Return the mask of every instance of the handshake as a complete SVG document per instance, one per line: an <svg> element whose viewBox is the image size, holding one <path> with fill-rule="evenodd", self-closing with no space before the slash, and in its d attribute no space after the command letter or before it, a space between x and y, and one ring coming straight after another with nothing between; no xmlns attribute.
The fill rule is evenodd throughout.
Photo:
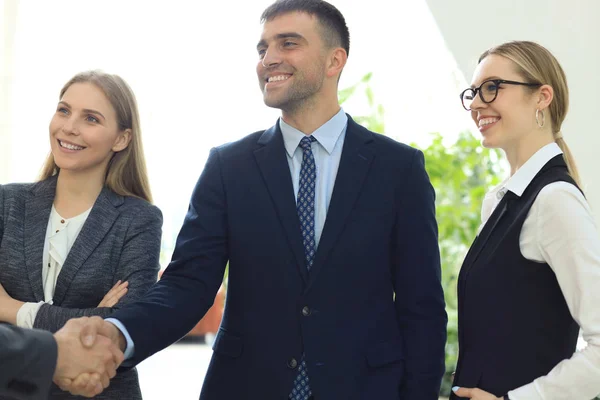
<svg viewBox="0 0 600 400"><path fill-rule="evenodd" d="M57 363L53 380L60 388L73 394L88 397L96 396L109 386L110 379L114 377L117 369L124 359L125 339L118 329L112 324L99 317L83 317L69 320L65 326L54 334L58 349Z"/></svg>

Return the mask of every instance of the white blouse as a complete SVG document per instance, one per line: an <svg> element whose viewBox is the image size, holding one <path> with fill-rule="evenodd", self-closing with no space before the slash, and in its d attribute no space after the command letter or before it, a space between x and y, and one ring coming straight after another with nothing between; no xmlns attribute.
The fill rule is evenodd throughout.
<svg viewBox="0 0 600 400"><path fill-rule="evenodd" d="M555 182L544 187L537 196L522 227L520 238L520 250L525 258L542 263L548 263L554 272L571 314L580 327L587 346L556 366L546 375L508 393L511 400L585 400L593 398L600 393L600 240L589 205L579 190L567 182ZM521 196L534 177L549 160L562 152L556 143L551 143L539 150L510 178L486 194L482 207L482 227L507 191Z"/></svg>
<svg viewBox="0 0 600 400"><path fill-rule="evenodd" d="M69 219L65 219L61 217L53 206L52 207L47 229L43 253L42 276L42 280L44 295L44 301L37 303L29 302L24 304L18 311L16 320L17 326L27 328L32 328L38 311L43 303L53 304L53 298L57 280L63 265L69 253L91 210L91 208L81 214Z"/></svg>

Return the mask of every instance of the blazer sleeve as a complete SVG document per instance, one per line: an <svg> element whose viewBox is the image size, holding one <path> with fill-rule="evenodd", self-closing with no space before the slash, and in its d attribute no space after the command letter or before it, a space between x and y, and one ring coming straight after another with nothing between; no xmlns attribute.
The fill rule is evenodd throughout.
<svg viewBox="0 0 600 400"><path fill-rule="evenodd" d="M127 233L118 265L116 269L115 280L129 281L128 293L113 308L105 307L81 309L60 307L48 304L43 304L37 313L34 323L34 328L47 330L54 333L64 326L69 319L87 316L98 316L105 318L109 316L117 309L142 297L156 281L160 266L159 262L161 242L162 214L156 206L145 207L133 217Z"/></svg>
<svg viewBox="0 0 600 400"><path fill-rule="evenodd" d="M133 340L135 350L132 358L128 361L133 366L178 340L191 330L213 304L217 292L222 282L228 256L227 247L227 226L226 197L221 172L219 149L212 149L205 167L193 191L188 210L177 239L171 262L161 278L141 300L116 311L111 317L120 321L125 327Z"/></svg>
<svg viewBox="0 0 600 400"><path fill-rule="evenodd" d="M57 345L51 333L37 330L26 330L5 324L0 324L0 395L22 400L39 400L47 398L53 375L55 370L57 358Z"/></svg>
<svg viewBox="0 0 600 400"><path fill-rule="evenodd" d="M437 224L435 216L435 193L425 169L423 153L415 149L410 168L399 175L407 177L400 182L397 195L397 216L393 246L393 261L392 272L395 289L395 306L404 340L405 362L405 377L401 390L402 394L401 398L438 400L441 382L445 369L445 349L447 317L441 279L441 271Z"/></svg>

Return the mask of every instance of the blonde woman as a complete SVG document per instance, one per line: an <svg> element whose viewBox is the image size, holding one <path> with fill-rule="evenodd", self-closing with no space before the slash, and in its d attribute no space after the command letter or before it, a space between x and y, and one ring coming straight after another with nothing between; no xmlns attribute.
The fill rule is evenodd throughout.
<svg viewBox="0 0 600 400"><path fill-rule="evenodd" d="M38 182L30 184L8 184L0 187L0 321L24 327L30 327L56 332L71 318L83 316L108 316L117 308L140 297L156 281L159 263L162 215L158 208L153 206L146 172L136 100L129 86L118 76L95 71L77 74L61 90L57 107L50 123L50 137L51 151ZM134 369L117 375L99 399L142 399L137 373ZM73 398L53 384L50 394L51 399Z"/></svg>
<svg viewBox="0 0 600 400"><path fill-rule="evenodd" d="M470 87L461 94L463 104L479 127L484 147L503 149L511 167L510 177L486 195L482 209L482 227L463 264L458 280L459 353L452 398L531 400L588 400L600 392L600 241L589 206L582 192L575 164L561 132L561 126L568 110L568 89L565 75L558 61L547 49L533 42L520 41L506 43L488 50L481 56ZM589 346L582 351L575 353L580 327Z"/></svg>

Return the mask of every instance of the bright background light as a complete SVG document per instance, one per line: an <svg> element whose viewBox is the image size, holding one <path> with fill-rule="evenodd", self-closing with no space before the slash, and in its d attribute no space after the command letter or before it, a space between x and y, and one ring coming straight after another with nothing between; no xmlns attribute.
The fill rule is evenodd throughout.
<svg viewBox="0 0 600 400"><path fill-rule="evenodd" d="M100 2L63 0L59 1L25 1L17 4L14 45L9 51L11 64L4 67L11 79L8 100L2 111L8 115L4 143L0 156L10 157L9 171L0 175L0 182L33 181L48 150L48 124L57 102L60 88L75 73L89 69L99 69L120 75L132 86L139 102L145 150L154 199L164 213L163 242L166 263L187 208L187 202L211 147L240 138L254 131L267 128L276 122L280 111L264 106L255 73L257 59L256 46L261 32L260 13L272 0L216 2L171 1L161 2L111 0ZM340 83L340 89L356 83L368 72L373 72L372 85L376 101L386 106L386 134L400 141L426 143L430 132L438 131L450 138L470 126L470 120L458 102L458 94L465 85L465 80L448 50L424 1L399 1L391 9L388 1L339 0L334 2L346 17L351 34L350 57ZM344 108L349 114L360 115L369 112L365 97L359 92Z"/></svg>

